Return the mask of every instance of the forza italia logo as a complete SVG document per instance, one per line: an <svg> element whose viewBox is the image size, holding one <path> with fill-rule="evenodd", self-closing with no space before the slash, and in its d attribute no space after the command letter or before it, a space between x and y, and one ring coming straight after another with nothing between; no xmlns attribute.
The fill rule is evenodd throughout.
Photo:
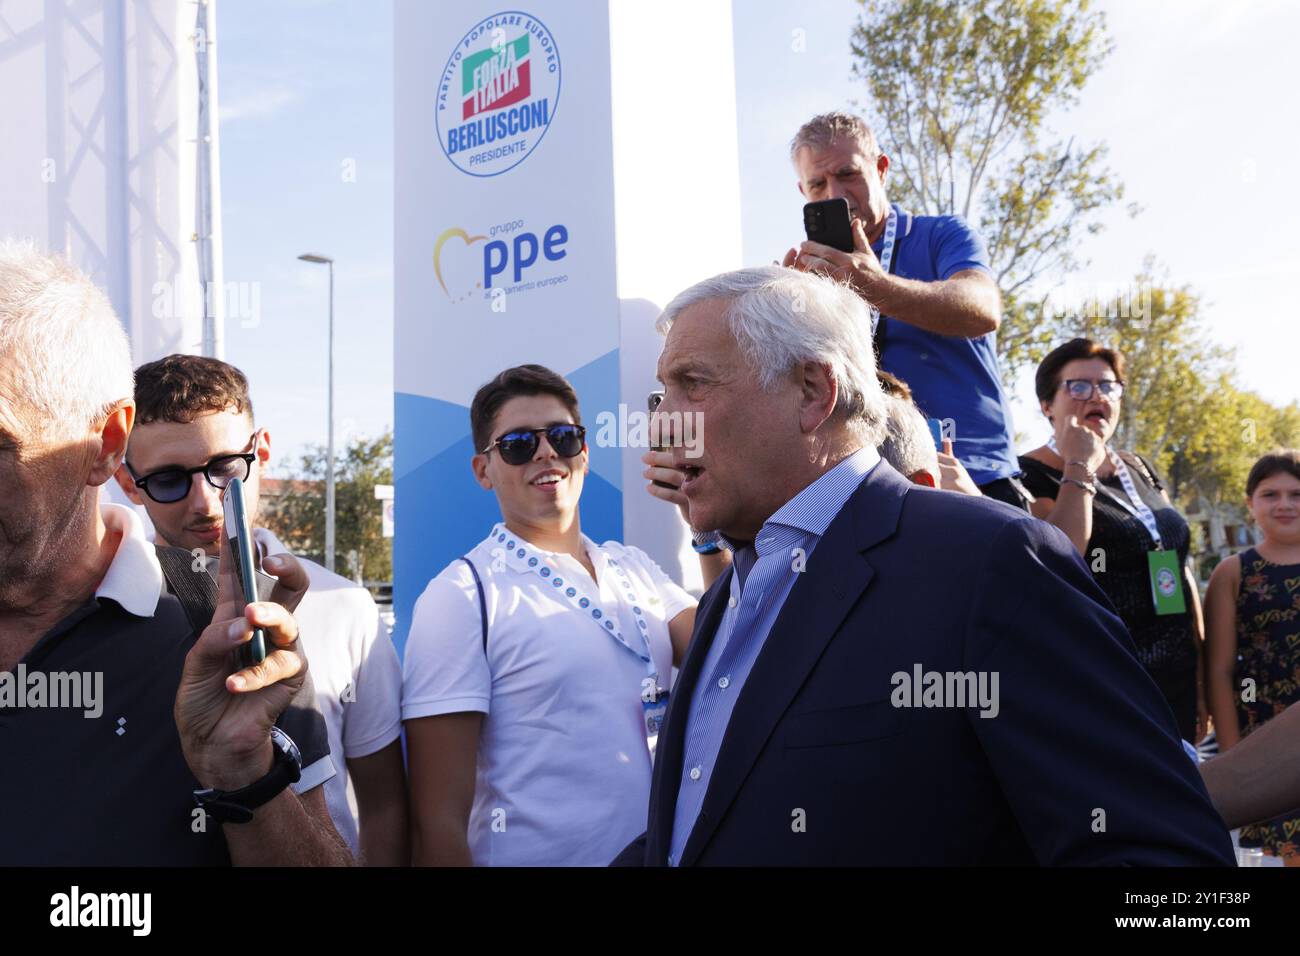
<svg viewBox="0 0 1300 956"><path fill-rule="evenodd" d="M448 159L466 174L482 177L497 175L517 166L539 145L555 115L561 87L561 64L556 44L548 29L536 18L517 10L493 14L476 23L463 37L452 52L440 77L435 116L440 145Z"/></svg>

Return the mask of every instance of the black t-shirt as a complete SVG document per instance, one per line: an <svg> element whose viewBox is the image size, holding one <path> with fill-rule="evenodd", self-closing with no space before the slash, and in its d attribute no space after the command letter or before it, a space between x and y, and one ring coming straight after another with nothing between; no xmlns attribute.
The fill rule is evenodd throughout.
<svg viewBox="0 0 1300 956"><path fill-rule="evenodd" d="M1092 533L1083 557L1130 631L1142 664L1154 675L1161 672L1195 673L1197 651L1190 609L1180 614L1157 615L1153 605L1147 554L1155 547L1150 534L1139 519L1115 500L1128 501L1117 474L1099 481L1099 492L1093 500ZM1164 548L1176 550L1180 567L1187 565L1191 534L1187 522L1146 477L1149 464L1131 458L1127 469L1141 499L1154 514ZM1062 472L1024 455L1018 460L1024 472L1022 481L1033 495L1055 500L1059 493Z"/></svg>
<svg viewBox="0 0 1300 956"><path fill-rule="evenodd" d="M176 597L164 593L152 618L133 615L111 598L92 598L48 632L15 668L15 673L45 673L102 675L99 716L85 717L85 708L18 706L0 707L0 865L229 865L222 825L198 812L192 794L199 785L184 759L173 710L185 657L197 637ZM277 723L300 748L304 769L329 755L327 731L310 678Z"/></svg>

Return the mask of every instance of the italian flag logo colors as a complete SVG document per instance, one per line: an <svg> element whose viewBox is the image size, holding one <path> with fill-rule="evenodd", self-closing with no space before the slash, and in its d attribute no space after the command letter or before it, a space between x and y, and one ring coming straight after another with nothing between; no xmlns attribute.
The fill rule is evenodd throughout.
<svg viewBox="0 0 1300 956"><path fill-rule="evenodd" d="M462 65L462 121L486 112L503 108L527 99L531 93L529 35L525 33L514 41L504 44L498 49L490 48L466 57Z"/></svg>

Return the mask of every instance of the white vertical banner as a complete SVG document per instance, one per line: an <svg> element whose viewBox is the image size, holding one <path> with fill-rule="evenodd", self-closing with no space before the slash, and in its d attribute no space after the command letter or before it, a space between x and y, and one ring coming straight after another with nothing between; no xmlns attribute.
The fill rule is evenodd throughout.
<svg viewBox="0 0 1300 956"><path fill-rule="evenodd" d="M652 321L669 297L690 283L740 263L739 191L730 6L725 0L647 5L617 0L531 0L521 9L481 0L454 5L398 0L395 10L395 587L396 641L402 645L411 608L429 579L484 536L499 516L494 497L472 480L469 406L477 389L505 367L538 363L568 377L579 396L591 457L581 505L582 530L599 542L613 537L643 546L690 584L677 557L686 529L671 507L646 495L640 475L644 444L628 448L628 416L643 416L659 348Z"/></svg>

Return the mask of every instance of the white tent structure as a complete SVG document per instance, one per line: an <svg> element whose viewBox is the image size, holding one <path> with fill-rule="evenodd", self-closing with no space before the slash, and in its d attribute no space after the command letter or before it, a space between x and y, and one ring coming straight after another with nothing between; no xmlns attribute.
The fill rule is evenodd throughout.
<svg viewBox="0 0 1300 956"><path fill-rule="evenodd" d="M129 334L136 364L177 351L221 356L223 310L219 170L216 127L215 0L0 0L0 143L0 236L33 239L45 247L65 254L105 289Z"/></svg>

